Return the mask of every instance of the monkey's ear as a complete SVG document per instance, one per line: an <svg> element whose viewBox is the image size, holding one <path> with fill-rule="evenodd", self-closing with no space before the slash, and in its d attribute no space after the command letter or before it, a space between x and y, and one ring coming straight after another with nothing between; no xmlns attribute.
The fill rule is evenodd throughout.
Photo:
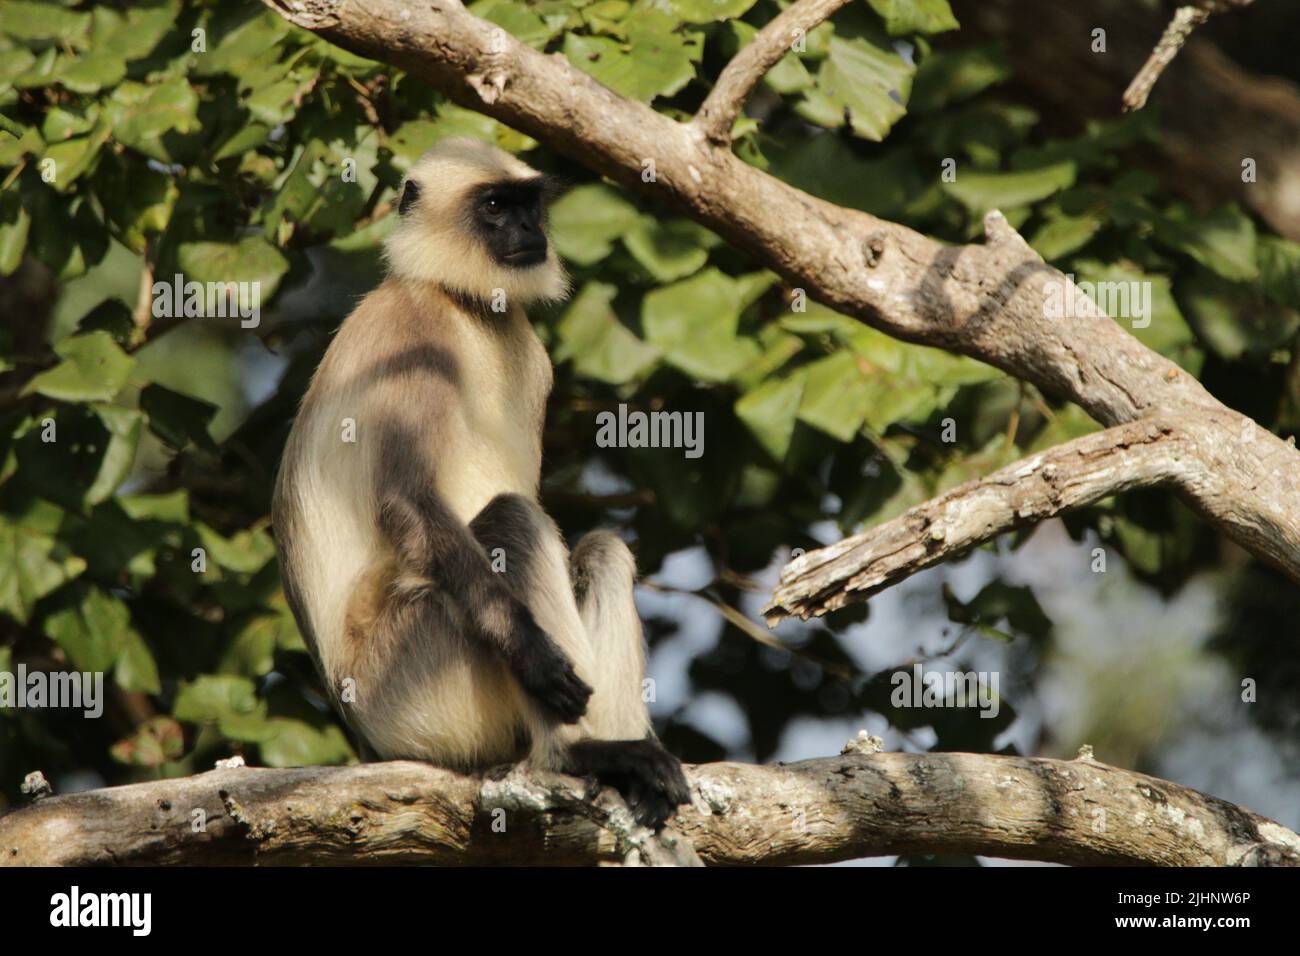
<svg viewBox="0 0 1300 956"><path fill-rule="evenodd" d="M541 175L541 199L544 204L548 204L556 200L573 186L573 181L566 177L549 173Z"/></svg>
<svg viewBox="0 0 1300 956"><path fill-rule="evenodd" d="M405 215L408 211L419 199L420 189L418 183L408 179L404 184L401 196L398 205L398 209L399 215Z"/></svg>

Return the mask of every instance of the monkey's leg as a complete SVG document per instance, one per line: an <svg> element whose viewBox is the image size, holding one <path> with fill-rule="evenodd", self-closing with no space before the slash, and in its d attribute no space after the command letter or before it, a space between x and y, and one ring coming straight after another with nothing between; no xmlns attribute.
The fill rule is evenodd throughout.
<svg viewBox="0 0 1300 956"><path fill-rule="evenodd" d="M570 748L567 769L577 773L591 773L623 792L641 824L655 827L668 818L676 805L689 801L689 790L679 761L660 744L653 732L644 692L645 648L642 624L634 602L635 560L624 542L611 532L597 531L585 535L574 550L571 565L575 594L592 650L594 692L582 725L595 739L580 740Z"/></svg>
<svg viewBox="0 0 1300 956"><path fill-rule="evenodd" d="M614 535L600 531L583 538L573 556L572 571L563 539L553 522L535 502L517 495L501 495L491 501L469 526L513 592L531 608L539 623L574 660L581 675L594 686L586 715L576 729L557 727L553 719L544 714L532 724L532 763L583 775L592 775L622 791L641 824L657 827L676 807L690 796L679 762L654 739L642 693L644 646L641 624L633 599L635 564L626 546Z"/></svg>
<svg viewBox="0 0 1300 956"><path fill-rule="evenodd" d="M637 740L652 733L644 692L645 648L642 626L634 601L635 561L625 542L609 531L594 531L584 536L574 550L570 565L574 593L591 651L591 680L594 690L583 725L592 737L609 740Z"/></svg>
<svg viewBox="0 0 1300 956"><path fill-rule="evenodd" d="M539 703L557 723L575 723L583 714L592 689L576 674L571 658L535 616L534 606L520 599L493 567L472 533L434 494L393 494L382 502L379 514L380 530L397 553L402 572L394 583L401 600L415 601L430 587L445 593L460 612L469 636L483 642L502 658L531 699Z"/></svg>
<svg viewBox="0 0 1300 956"><path fill-rule="evenodd" d="M498 582L510 592L517 601L526 606L540 628L572 663L579 677L590 685L597 670L573 593L568 570L568 552L558 528L536 503L518 494L502 494L493 498L473 519L468 528L486 554ZM564 728L546 711L536 711L528 722L531 740L530 761L536 766L557 770L564 764L566 743L588 734L585 717L576 728Z"/></svg>

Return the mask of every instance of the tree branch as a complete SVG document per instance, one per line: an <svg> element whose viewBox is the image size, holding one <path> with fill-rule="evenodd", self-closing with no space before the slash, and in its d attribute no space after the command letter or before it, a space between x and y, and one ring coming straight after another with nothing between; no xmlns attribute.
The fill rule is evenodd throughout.
<svg viewBox="0 0 1300 956"><path fill-rule="evenodd" d="M689 839L703 861L712 865L825 863L859 857L914 852L968 853L1079 864L1227 865L1300 864L1300 836L1252 812L1187 788L1085 759L1069 761L989 755L880 753L842 756L771 767L721 763L687 768L694 798L660 839L680 855ZM632 824L628 811L611 789L591 797L583 781L552 774L525 775L517 770L497 780L468 777L413 761L331 768L267 769L240 768L49 798L0 817L0 863L11 865L196 864L515 864L667 863L662 847L647 848L649 832Z"/></svg>
<svg viewBox="0 0 1300 956"><path fill-rule="evenodd" d="M1135 488L1188 483L1187 470L1196 466L1176 428L1151 420L1141 420L1076 439L950 490L888 522L797 558L785 567L765 616L771 627L793 614L807 620L869 597L916 573L1006 532Z"/></svg>
<svg viewBox="0 0 1300 956"><path fill-rule="evenodd" d="M1213 14L1244 7L1254 0L1200 0L1196 4L1181 6L1175 12L1145 64L1134 77L1123 96L1124 111L1134 111L1144 107L1155 84L1165 69L1174 59L1194 30L1208 20Z"/></svg>
<svg viewBox="0 0 1300 956"><path fill-rule="evenodd" d="M816 299L900 339L967 354L1074 402L1107 427L1150 417L1176 424L1196 465L1194 480L1179 491L1209 521L1248 550L1300 582L1300 458L1295 449L1220 403L1193 377L1140 342L1099 310L1087 317L1052 318L1048 302L1070 280L1044 263L996 212L987 216L985 244L949 247L900 225L816 199L749 165L700 136L697 129L614 93L563 59L534 50L469 14L457 0L431 0L417 6L394 0L355 4L334 0L264 0L292 22L355 52L401 67L460 104L497 118L622 184L675 205ZM656 176L641 179L651 159Z"/></svg>
<svg viewBox="0 0 1300 956"><path fill-rule="evenodd" d="M749 95L765 74L793 49L806 34L846 4L850 0L798 0L763 27L745 47L739 51L720 73L713 87L691 122L708 141L716 145L729 145L731 129Z"/></svg>

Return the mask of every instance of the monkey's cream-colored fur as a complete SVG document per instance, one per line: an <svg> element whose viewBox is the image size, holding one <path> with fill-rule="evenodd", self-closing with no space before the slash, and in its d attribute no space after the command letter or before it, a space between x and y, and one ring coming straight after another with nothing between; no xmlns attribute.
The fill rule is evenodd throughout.
<svg viewBox="0 0 1300 956"><path fill-rule="evenodd" d="M531 301L562 296L568 283L553 251L540 266L513 269L496 265L466 227L461 212L467 192L490 179L535 177L534 171L506 153L464 140L435 146L410 172L421 186L419 203L401 219L387 245L390 275L345 321L314 376L289 439L276 489L274 521L289 596L322 675L342 713L380 757L425 759L456 768L481 767L529 756L538 765L555 767L566 744L578 738L641 739L651 730L642 695L643 637L632 599L635 564L625 544L607 532L587 536L570 559L559 531L537 506L538 546L527 562L537 581L526 602L537 622L567 653L579 676L595 689L584 718L576 725L561 725L525 694L501 659L465 634L459 609L438 592L438 583L399 574L394 550L375 518L387 488L430 485L465 526L497 495L512 492L536 503L540 472L542 423L552 380L551 362L522 308ZM489 302L502 289L509 305L505 313L473 312L460 296ZM418 611L402 610L395 596L430 593Z"/></svg>

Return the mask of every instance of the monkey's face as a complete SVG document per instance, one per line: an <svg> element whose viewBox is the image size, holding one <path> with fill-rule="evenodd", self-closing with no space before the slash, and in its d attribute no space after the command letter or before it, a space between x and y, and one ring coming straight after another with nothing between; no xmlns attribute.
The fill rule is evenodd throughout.
<svg viewBox="0 0 1300 956"><path fill-rule="evenodd" d="M504 267L527 268L543 264L548 258L548 242L544 228L543 215L544 177L486 184L476 190L470 204L472 227L496 262Z"/></svg>
<svg viewBox="0 0 1300 956"><path fill-rule="evenodd" d="M537 172L507 153L484 143L454 138L437 143L410 170L400 193L397 224L385 244L392 274L408 279L435 282L449 290L490 301L503 294L511 303L526 306L529 302L562 299L569 288L566 274L547 238L546 208L558 190L555 178Z"/></svg>

